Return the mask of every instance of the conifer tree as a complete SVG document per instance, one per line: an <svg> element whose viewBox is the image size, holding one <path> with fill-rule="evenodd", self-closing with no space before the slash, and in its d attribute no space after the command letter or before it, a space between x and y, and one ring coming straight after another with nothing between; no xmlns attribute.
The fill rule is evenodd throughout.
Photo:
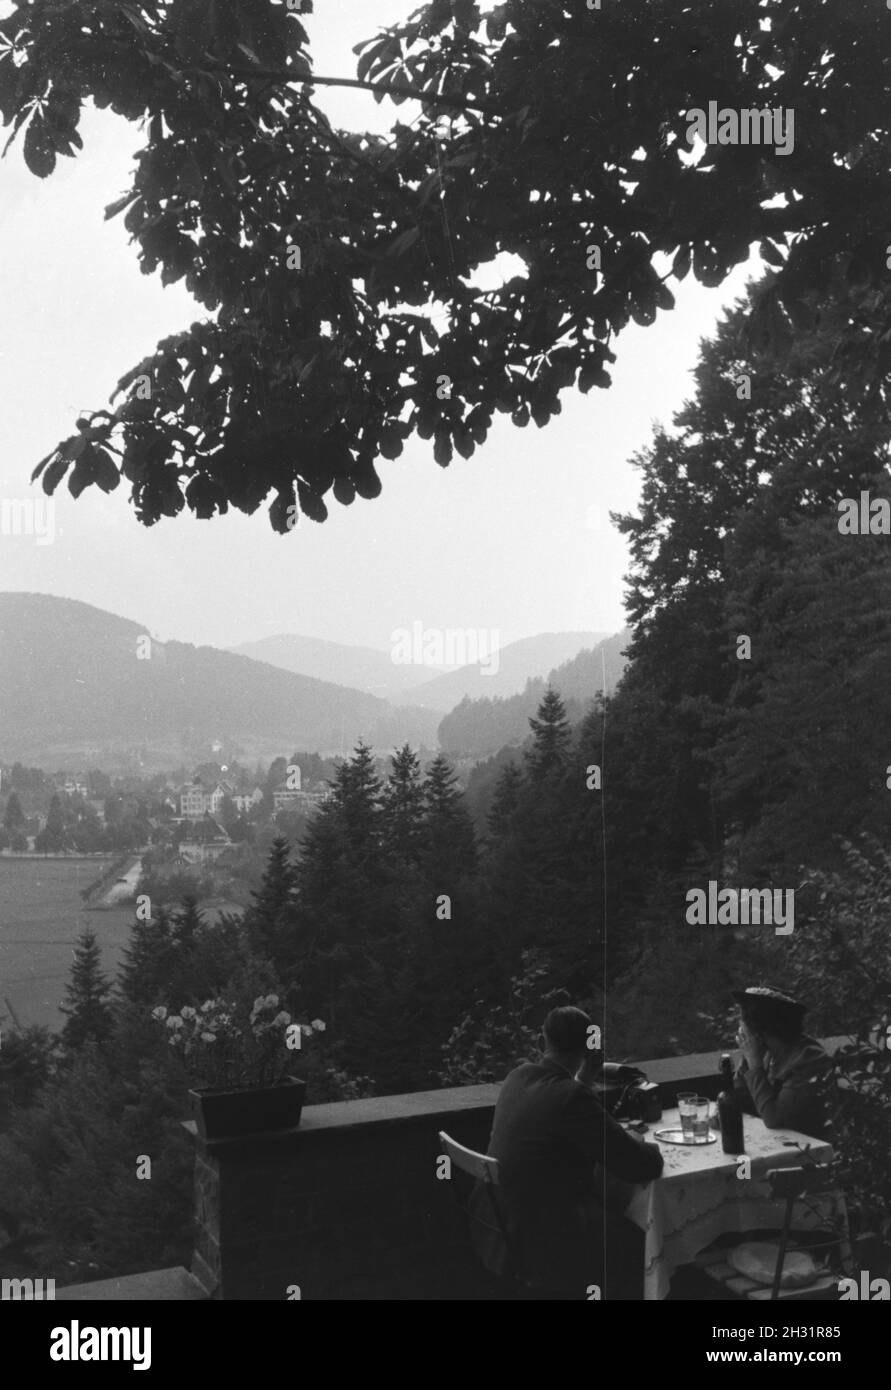
<svg viewBox="0 0 891 1390"><path fill-rule="evenodd" d="M361 1009L368 1000L368 979L382 957L398 956L398 925L394 920L389 889L390 873L381 851L381 786L370 749L360 741L350 759L339 766L331 785L332 795L313 818L304 837L299 868L298 922L292 967L309 1006L339 1031L341 1038L358 1029Z"/></svg>
<svg viewBox="0 0 891 1390"><path fill-rule="evenodd" d="M88 1041L102 1042L109 1036L112 1026L112 1013L109 1004L110 985L100 967L100 952L95 933L86 927L79 936L69 979L65 991L65 997L59 1009L67 1018L61 1034L63 1045L70 1051L75 1051Z"/></svg>
<svg viewBox="0 0 891 1390"><path fill-rule="evenodd" d="M202 977L205 972L201 968L201 948L204 931L204 921L194 894L187 894L182 899L181 904L171 915L171 956L169 974L169 989L175 1008L185 1003L194 1004L207 997L206 985Z"/></svg>
<svg viewBox="0 0 891 1390"><path fill-rule="evenodd" d="M17 792L13 791L10 795L4 813L3 824L6 829L11 832L23 826L26 821L20 799Z"/></svg>
<svg viewBox="0 0 891 1390"><path fill-rule="evenodd" d="M174 950L169 912L162 908L148 920L135 920L129 941L123 952L118 978L118 990L128 1002L149 1007L161 1002L169 990L173 964Z"/></svg>
<svg viewBox="0 0 891 1390"><path fill-rule="evenodd" d="M380 802L381 784L374 767L374 760L370 747L360 740L350 761L342 766L334 786L334 800L340 814L343 830L354 852L360 855L371 853L377 848L380 825Z"/></svg>
<svg viewBox="0 0 891 1390"><path fill-rule="evenodd" d="M508 833L512 819L518 808L523 784L523 771L515 762L510 762L502 770L496 783L487 820L488 831L491 839L495 840Z"/></svg>
<svg viewBox="0 0 891 1390"><path fill-rule="evenodd" d="M35 846L42 853L54 852L60 850L64 847L66 838L64 820L60 799L58 795L54 795L50 803L45 828L37 836L35 840Z"/></svg>
<svg viewBox="0 0 891 1390"><path fill-rule="evenodd" d="M447 758L440 753L429 766L424 783L424 792L428 841L433 858L441 862L445 859L454 867L462 871L470 871L475 867L477 856L476 840L471 818L465 807L463 794L456 785L457 778Z"/></svg>
<svg viewBox="0 0 891 1390"><path fill-rule="evenodd" d="M203 920L195 895L190 893L182 898L181 906L173 913L173 939L177 948L187 954L192 951L203 926Z"/></svg>
<svg viewBox="0 0 891 1390"><path fill-rule="evenodd" d="M419 759L407 743L391 756L391 771L381 797L381 818L385 848L392 855L414 861L419 857L424 840L424 817L425 795L421 780Z"/></svg>
<svg viewBox="0 0 891 1390"><path fill-rule="evenodd" d="M278 835L272 844L261 884L252 896L254 900L243 920L252 950L261 957L276 960L286 928L288 917L293 908L297 877L295 869L291 862L289 844L284 837Z"/></svg>
<svg viewBox="0 0 891 1390"><path fill-rule="evenodd" d="M533 781L539 782L552 773L564 770L567 764L571 735L564 704L558 692L549 687L539 705L536 718L530 718L529 722L533 735L532 747L526 753L527 770Z"/></svg>

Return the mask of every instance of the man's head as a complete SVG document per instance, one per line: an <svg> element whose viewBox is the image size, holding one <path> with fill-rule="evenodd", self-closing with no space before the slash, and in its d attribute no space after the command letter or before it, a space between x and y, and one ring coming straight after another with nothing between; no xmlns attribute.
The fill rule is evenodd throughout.
<svg viewBox="0 0 891 1390"><path fill-rule="evenodd" d="M766 1040L772 1038L785 1043L792 1042L801 1035L805 1008L790 996L779 990L768 986L758 986L734 993L733 997L739 1005L742 1021L750 1032Z"/></svg>
<svg viewBox="0 0 891 1390"><path fill-rule="evenodd" d="M573 1006L561 1006L552 1010L544 1020L543 1033L546 1052L574 1074L586 1056L590 1019L582 1010Z"/></svg>

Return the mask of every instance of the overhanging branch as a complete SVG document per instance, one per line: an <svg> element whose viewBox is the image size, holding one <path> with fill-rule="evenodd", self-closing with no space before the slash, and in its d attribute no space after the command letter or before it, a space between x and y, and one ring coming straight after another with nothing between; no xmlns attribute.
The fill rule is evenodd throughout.
<svg viewBox="0 0 891 1390"><path fill-rule="evenodd" d="M417 100L429 105L450 106L460 109L474 110L491 115L501 114L494 107L462 98L431 94L411 85L379 82L373 83L357 79L334 77L311 74L303 75L287 70L273 70L257 67L242 69L220 64L214 66L214 71L224 72L233 77L243 79L258 78L289 83L354 88L387 95L396 95Z"/></svg>

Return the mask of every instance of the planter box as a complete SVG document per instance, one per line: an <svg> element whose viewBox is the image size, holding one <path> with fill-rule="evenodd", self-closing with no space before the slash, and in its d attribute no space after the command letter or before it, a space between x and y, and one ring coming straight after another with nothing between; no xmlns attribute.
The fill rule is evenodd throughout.
<svg viewBox="0 0 891 1390"><path fill-rule="evenodd" d="M250 1134L287 1129L298 1126L305 1096L306 1082L297 1078L287 1077L278 1085L266 1088L251 1088L229 1091L199 1089L190 1092L194 1105L194 1114L199 1134L206 1139L230 1138Z"/></svg>

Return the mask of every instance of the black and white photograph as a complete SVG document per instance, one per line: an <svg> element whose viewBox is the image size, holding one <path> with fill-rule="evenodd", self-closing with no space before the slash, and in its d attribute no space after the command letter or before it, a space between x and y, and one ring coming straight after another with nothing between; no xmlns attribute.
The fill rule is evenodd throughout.
<svg viewBox="0 0 891 1390"><path fill-rule="evenodd" d="M728 1362L854 1365L881 1336L882 1318L841 1308L891 1295L891 0L106 0L0 0L0 1302L3 1333L26 1367L90 1375L92 1362L166 1374L191 1340L196 1371L225 1372L230 1340L263 1357L320 1327L311 1309L185 1309L184 1304L588 1303L589 1326L655 1373L672 1355L688 1370Z"/></svg>

